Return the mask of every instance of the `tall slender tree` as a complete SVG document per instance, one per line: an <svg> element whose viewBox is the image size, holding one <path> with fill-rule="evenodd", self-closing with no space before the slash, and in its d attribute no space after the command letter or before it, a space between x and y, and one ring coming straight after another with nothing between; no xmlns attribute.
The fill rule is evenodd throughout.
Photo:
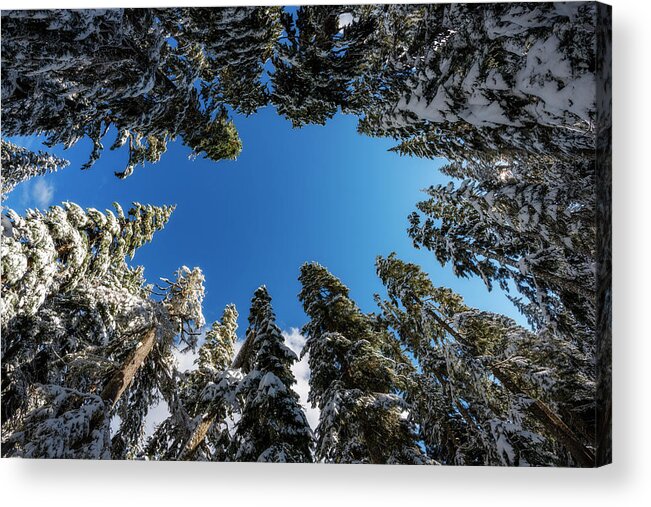
<svg viewBox="0 0 651 507"><path fill-rule="evenodd" d="M404 73L397 97L388 96L365 116L362 126L364 133L393 137L419 143L421 147L438 156L461 161L485 160L498 155L536 154L574 157L578 152L587 155L594 149L594 126L595 104L594 83L596 26L594 4L578 3L571 6L550 3L545 5L503 4L480 5L468 4L432 5L423 10L419 22L421 28L412 40L408 55L412 72Z"/></svg>
<svg viewBox="0 0 651 507"><path fill-rule="evenodd" d="M169 142L179 136L194 152L215 160L235 158L241 150L241 142L233 125L228 119L224 102L234 98L231 93L220 94L224 100L205 102L197 89L212 84L224 70L223 59L236 54L231 43L225 57L221 41L228 41L231 30L243 32L241 16L232 19L224 12L220 25L210 25L206 19L201 30L178 31L178 23L193 18L192 10L161 9L59 10L44 11L3 11L2 81L3 133L7 135L45 134L49 145L61 143L67 148L86 136L94 142L90 159L83 167L88 168L98 159L103 148L102 140L111 126L118 130L112 149L128 144L129 159L125 170L117 173L121 177L129 176L137 164L158 161ZM236 65L229 68L231 77L222 79L227 90L235 82L249 82L250 64L246 76L238 77ZM222 64L217 70L202 65L206 58L212 59L216 51L220 52ZM253 36L249 55L258 49L259 41ZM241 95L241 103L248 100ZM41 58L30 58L37 53Z"/></svg>
<svg viewBox="0 0 651 507"><path fill-rule="evenodd" d="M29 210L24 218L10 209L6 213L12 227L12 236L2 241L2 329L15 317L34 315L48 295L64 293L73 288L82 281L104 276L117 264L122 271L126 256L133 256L136 250L151 239L154 233L164 226L174 208L167 206L159 207L135 204L126 215L120 206L115 204L116 213L109 211L102 213L92 208L85 210L73 203L66 203L62 206L53 206L47 211Z"/></svg>
<svg viewBox="0 0 651 507"><path fill-rule="evenodd" d="M127 219L118 206L118 216L67 204L62 208L55 207L45 214L32 211L25 220L10 212L14 218L15 234L3 243L3 293L15 298L4 298L3 318L11 310L2 332L3 347L2 370L3 455L54 457L108 457L112 452L104 447L109 429L107 418L118 413L121 422L118 433L126 451L138 443L147 411L160 392L170 393L171 351L176 337L192 346L194 329L202 326L203 276L199 270L180 269L175 281L166 281L162 300L154 300L142 276L142 268L130 268L124 256L131 255L167 222L171 209L136 205ZM38 266L37 260L44 266L43 270L19 270L22 265ZM25 292L35 293L33 301L23 296ZM112 457L125 456L114 451Z"/></svg>
<svg viewBox="0 0 651 507"><path fill-rule="evenodd" d="M484 458L488 464L497 457L504 464L549 464L593 466L594 456L589 428L594 410L594 367L588 355L548 332L535 334L517 325L509 318L467 307L459 296L447 289L436 288L417 265L402 262L393 255L377 259L378 274L387 288L391 300L382 304L385 317L398 332L403 343L419 362L426 381L420 394L425 405L422 427L439 429L447 424L448 412L463 418L464 433L476 434L485 441L473 443L470 448L475 452L483 447L491 452ZM427 398L439 399L444 395L450 405L445 412L438 414L427 410ZM491 430L490 439L486 439L487 427Z"/></svg>
<svg viewBox="0 0 651 507"><path fill-rule="evenodd" d="M292 121L294 127L312 123L323 124L341 108L347 110L353 103L350 87L368 60L369 54L364 52L365 47L351 43L352 38L361 43L364 35L368 36L372 29L370 24L353 23L350 27L340 27L340 17L352 8L344 6L302 6L298 10L295 17L286 12L281 16L287 39L277 46L273 61L275 70L272 76L273 90L272 101L280 113Z"/></svg>
<svg viewBox="0 0 651 507"><path fill-rule="evenodd" d="M429 461L418 446L413 425L410 419L410 408L399 394L405 388L410 365L395 343L394 338L381 327L373 316L365 315L349 297L347 288L321 265L314 263L303 265L299 279L302 285L299 298L310 321L302 330L308 338L302 354L308 354L311 373L309 401L321 410L319 424L316 430L317 441L316 456L318 461L341 463L367 463L422 464Z"/></svg>
<svg viewBox="0 0 651 507"><path fill-rule="evenodd" d="M411 214L409 233L416 246L432 250L441 264L451 263L454 273L462 277L473 275L480 276L490 289L495 282L508 292L513 284L518 292L528 300L531 306L523 308L536 326L552 325L582 346L587 346L594 329L595 303L592 296L595 292L594 253L596 225L589 199L581 199L584 190L550 188L543 184L522 184L507 182L487 188L466 179L457 189L452 185L432 187L426 191L430 198L418 204L420 213ZM534 306L537 312L529 311Z"/></svg>
<svg viewBox="0 0 651 507"><path fill-rule="evenodd" d="M178 402L170 408L170 416L160 424L148 440L145 452L149 459L169 460L229 461L230 434L226 418L231 417L237 401L236 392L241 376L230 368L233 357L236 334L238 313L234 305L230 305L225 308L221 322L214 322L206 334L204 342L199 349L196 369L182 375L179 381Z"/></svg>
<svg viewBox="0 0 651 507"><path fill-rule="evenodd" d="M202 308L204 293L204 276L199 268L190 269L183 265L177 272L174 280L163 279L163 298L159 301L151 301L153 308L153 318L147 320L137 334L141 339L134 345L117 342L118 348L115 352L120 358L118 365L110 371L101 392L101 396L120 418L120 424L112 439L112 455L114 459L122 459L140 454L144 444L144 425L149 409L162 399L173 409L179 402L177 373L173 351L176 346L195 349L198 335L205 323Z"/></svg>
<svg viewBox="0 0 651 507"><path fill-rule="evenodd" d="M210 105L228 104L239 112L249 115L268 103L269 98L265 76L265 66L270 59L282 31L281 18L282 7L272 6L251 7L240 6L221 8L182 8L157 10L158 15L173 38L187 42L178 51L200 69L201 95Z"/></svg>
<svg viewBox="0 0 651 507"><path fill-rule="evenodd" d="M242 398L241 416L237 424L233 440L232 458L236 461L292 462L304 463L312 461L312 433L297 394L291 388L297 382L290 368L298 358L295 353L285 345L282 333L275 322L275 315L271 306L271 298L263 285L256 290L252 302L246 339L252 341L255 352L255 356L238 389L238 393Z"/></svg>

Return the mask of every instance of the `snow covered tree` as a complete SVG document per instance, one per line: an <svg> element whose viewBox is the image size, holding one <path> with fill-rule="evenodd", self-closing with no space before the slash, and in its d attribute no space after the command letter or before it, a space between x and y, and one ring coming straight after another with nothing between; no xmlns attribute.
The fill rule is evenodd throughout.
<svg viewBox="0 0 651 507"><path fill-rule="evenodd" d="M70 431L70 439L66 445L74 449L75 432L83 422L81 416L87 416L85 429L92 432L97 430L99 407L90 411L83 408L88 402L102 401L106 415L119 417L119 423L110 448L102 449L102 456L120 460L138 453L146 412L163 396L172 406L176 387L174 380L174 361L171 351L176 339L193 325L202 325L202 315L195 313L203 292L202 279L198 270L191 271L186 268L179 271L174 287L184 286L183 291L169 291L161 302L149 298L149 288L141 286L139 293L109 277L101 282L84 282L67 293L50 296L36 314L13 321L2 337L7 350L3 356L3 455L25 455L29 440L19 445L26 431L39 435L38 426L62 425ZM49 421L43 416L48 413L64 422ZM58 455L44 454L39 457L66 457ZM40 446L44 452L54 448ZM65 434L58 432L58 438L64 438ZM40 396L44 392L54 396ZM67 411L81 411L67 415ZM73 403L64 400L70 396ZM95 455L76 456L90 458ZM52 408L48 403L58 403ZM102 431L110 431L106 425Z"/></svg>
<svg viewBox="0 0 651 507"><path fill-rule="evenodd" d="M382 301L376 296L377 303L383 311L382 317L391 328L395 329L403 345L413 356L419 368L413 373L413 381L407 387L407 398L414 406L415 417L429 456L444 464L467 465L494 464L512 464L497 449L495 440L482 429L490 421L499 422L499 416L487 406L503 404L498 392L484 370L476 361L471 361L461 348L445 339L445 332L439 328L431 326L429 321L418 314L407 294L414 292L421 294L435 293L438 301L443 303L454 312L463 308L460 296L444 289L434 289L427 278L415 268L409 271L391 256L388 260L378 259L379 273L388 290L390 301ZM400 307L396 294L405 299L404 307ZM391 279L386 276L389 267Z"/></svg>
<svg viewBox="0 0 651 507"><path fill-rule="evenodd" d="M237 390L242 378L241 372L231 367L234 354L234 346L237 339L236 333L238 313L234 305L229 305L225 309L220 322L213 323L211 330L206 333L206 339L199 351L198 369L189 374L187 384L188 388L187 395L189 401L183 401L189 407L196 420L190 439L186 443L180 458L186 460L196 460L228 461L232 458L230 454L231 438L230 429L227 419L232 419L234 411L238 406L238 397Z"/></svg>
<svg viewBox="0 0 651 507"><path fill-rule="evenodd" d="M234 352L234 344L237 339L236 331L238 314L234 305L228 305L224 311L221 322L214 322L198 352L197 368L186 374L181 375L177 394L178 402L170 410L170 416L158 426L153 435L149 438L145 452L150 459L163 460L180 460L225 461L229 460L230 435L226 422L227 417L231 417L236 403L236 390L242 375L230 368Z"/></svg>
<svg viewBox="0 0 651 507"><path fill-rule="evenodd" d="M302 6L297 10L296 19L286 11L282 16L283 25L287 38L284 44L278 44L276 54L273 61L275 69L272 76L273 88L272 100L279 113L289 118L295 127L311 123L323 124L335 114L340 107L346 109L350 101L350 84L366 61L362 48L351 44L342 35L342 31L351 29L341 27L340 18L349 9L344 6ZM370 26L364 26L363 31L368 35Z"/></svg>
<svg viewBox="0 0 651 507"><path fill-rule="evenodd" d="M206 334L205 340L199 350L198 367L199 372L203 370L208 371L210 370L221 371L228 368L232 363L234 355L234 347L237 340L237 320L239 315L235 305L228 305L224 311L221 320L212 324L211 328Z"/></svg>
<svg viewBox="0 0 651 507"><path fill-rule="evenodd" d="M54 385L39 386L32 388L27 398L32 406L28 407L24 418L11 436L5 440L4 433L13 431L13 420L3 427L2 456L19 456L27 458L72 459L110 459L109 420L108 410L100 397Z"/></svg>
<svg viewBox="0 0 651 507"><path fill-rule="evenodd" d="M281 8L276 6L256 7L239 7L158 9L157 13L173 38L187 42L180 50L199 68L202 87L201 96L210 104L218 105L226 103L241 113L251 114L268 102L268 92L263 77L265 73L265 64L271 58L273 49L282 31L280 20Z"/></svg>
<svg viewBox="0 0 651 507"><path fill-rule="evenodd" d="M199 269L180 268L175 281L166 281L161 300L153 300L150 286L144 283L142 268L130 268L124 259L147 241L168 219L171 209L136 205L127 217L117 205L117 214L90 209L85 211L72 203L53 208L46 213L30 212L24 219L11 212L16 233L2 244L3 290L2 372L3 455L53 457L124 457L136 447L141 437L145 415L161 394L172 398L174 387L171 349L177 339L194 347L195 328L202 326L203 276ZM110 451L106 446L109 428L106 417L119 416L120 424Z"/></svg>
<svg viewBox="0 0 651 507"><path fill-rule="evenodd" d="M253 344L254 356L250 368L244 370L245 375L238 388L238 394L242 399L241 417L237 423L232 446L232 460L237 461L285 462L303 463L312 461L312 432L308 424L304 411L299 402L299 397L291 387L297 382L291 370L292 364L298 360L297 355L285 345L282 333L276 324L270 296L263 285L256 290L252 302L246 339Z"/></svg>
<svg viewBox="0 0 651 507"><path fill-rule="evenodd" d="M64 294L50 294L35 314L15 318L3 332L2 384L3 444L3 455L25 455L36 451L28 451L29 446L36 445L27 434L39 435L42 428L55 424L59 439L66 439L64 431L75 429L64 423L68 418L90 431L92 420L78 419L85 414L93 418L101 411L98 406L94 412L77 412L89 401L94 407L99 399L108 415L110 409L99 394L103 377L109 375L113 364L104 349L116 335L116 327L123 328L122 314L136 325L147 311L139 297L118 288L122 283L118 280L107 280L102 284L96 280L91 283L83 282ZM56 447L36 446L43 452L56 452L39 457L65 457L57 454ZM71 432L67 444L71 453L75 446L75 434ZM111 455L106 447L102 454ZM72 410L74 417L65 414ZM52 420L45 416L50 413Z"/></svg>
<svg viewBox="0 0 651 507"><path fill-rule="evenodd" d="M593 347L595 274L594 269L595 227L593 198L583 199L584 188L550 188L543 184L531 184L506 181L486 187L466 180L456 189L453 184L427 189L429 200L418 203L418 209L425 217L424 222L418 212L411 215L409 233L416 247L424 247L432 251L442 265L451 262L455 275L463 277L474 275L481 277L489 289L497 282L507 292L511 289L510 282L529 301L529 305L519 305L538 328L551 325L582 346Z"/></svg>
<svg viewBox="0 0 651 507"><path fill-rule="evenodd" d="M418 266L403 262L392 256L377 259L378 274L387 288L390 300L381 303L384 317L398 333L403 344L419 363L423 378L417 385L416 399L421 403L421 428L430 434L423 435L429 448L455 462L467 462L467 457L481 458L485 464L571 465L593 466L594 456L590 427L594 412L594 366L592 358L548 331L535 334L517 325L510 318L468 308L461 298L448 289L436 288ZM433 405L447 408L441 413L430 410Z"/></svg>
<svg viewBox="0 0 651 507"><path fill-rule="evenodd" d="M415 143L432 154L454 160L470 161L503 155L528 154L566 156L587 155L594 150L596 31L595 4L586 2L573 4L551 3L537 4L515 3L477 5L473 4L443 4L427 6L420 21L421 28L409 49L411 71L401 84L401 96L383 101L363 118L361 131L373 135L388 136Z"/></svg>
<svg viewBox="0 0 651 507"><path fill-rule="evenodd" d="M34 315L48 295L61 293L70 290L81 282L104 276L116 264L123 265L125 256L133 256L136 250L151 239L154 233L162 228L168 220L173 208L168 206L158 207L136 203L126 216L120 206L115 203L116 213L108 211L103 213L91 208L85 211L73 203L66 203L62 206L54 206L45 212L30 209L23 218L10 209L5 213L11 224L13 232L11 237L3 238L1 258L2 274L2 330L15 317Z"/></svg>
<svg viewBox="0 0 651 507"><path fill-rule="evenodd" d="M172 281L164 279L163 299L159 301L147 300L152 309L150 318L144 319L136 333L136 344L124 339L116 343L115 353L119 358L118 364L110 372L100 395L120 418L120 424L112 440L112 459L122 459L140 454L142 450L145 419L150 408L162 399L174 410L179 403L177 388L178 382L174 356L172 350L182 344L191 349L195 349L198 334L205 323L202 311L202 303L204 296L204 276L199 268L190 269L183 265L176 273L176 278ZM126 337L132 337L133 333L127 333Z"/></svg>
<svg viewBox="0 0 651 507"><path fill-rule="evenodd" d="M42 175L56 171L69 165L68 161L42 151L34 152L18 146L3 139L0 142L0 151L1 155L0 159L2 171L2 186L0 194L1 194L3 201L16 185L33 177Z"/></svg>
<svg viewBox="0 0 651 507"><path fill-rule="evenodd" d="M195 84L201 71L178 50L193 41L178 40L173 44L154 9L73 10L56 9L44 11L2 11L2 107L4 112L3 133L7 135L45 134L49 145L61 143L67 148L86 135L93 141L93 150L85 169L98 159L102 148L102 139L111 126L119 131L113 149L129 143L129 161L125 170L117 174L123 177L129 175L138 163L157 161L166 149L166 144L178 136L197 153L216 160L236 157L242 147L235 128L227 119L221 105L208 109L202 106Z"/></svg>
<svg viewBox="0 0 651 507"><path fill-rule="evenodd" d="M572 164L591 156L594 150L596 86L596 21L594 4L577 2L570 5L558 3L533 4L519 3L482 5L456 4L356 6L303 6L294 15L282 14L287 41L277 45L272 78L274 106L297 126L312 123L323 124L339 110L360 116L359 132L369 135L399 139L395 152L426 157L444 157L454 164L472 168L490 165L495 170L501 160L542 167L562 158Z"/></svg>
<svg viewBox="0 0 651 507"><path fill-rule="evenodd" d="M423 6L350 5L332 6L301 6L294 15L283 13L283 24L287 38L277 46L273 62L275 68L272 78L273 89L272 100L279 113L290 119L295 127L311 123L324 124L340 109L345 113L361 114L376 105L377 100L387 101L389 96L397 99L398 95L393 93L394 81L404 79L402 72L408 72L406 66L403 71L397 71L398 63L403 61L416 34L417 23L422 17Z"/></svg>
<svg viewBox="0 0 651 507"><path fill-rule="evenodd" d="M299 298L310 321L302 330L308 339L302 354L309 354L309 363L311 371L309 401L321 410L319 424L316 430L317 444L315 458L319 461L335 463L424 464L429 462L417 444L409 406L400 396L409 379L410 363L402 354L394 339L373 316L364 314L349 297L347 288L321 265L312 263L303 265L299 279L302 285Z"/></svg>

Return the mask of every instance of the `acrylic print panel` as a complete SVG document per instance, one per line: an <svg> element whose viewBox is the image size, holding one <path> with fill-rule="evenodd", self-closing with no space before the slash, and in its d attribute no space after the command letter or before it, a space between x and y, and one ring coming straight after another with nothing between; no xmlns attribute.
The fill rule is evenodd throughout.
<svg viewBox="0 0 651 507"><path fill-rule="evenodd" d="M610 237L610 8L599 3L526 3L2 11L2 457L519 466L593 467L610 462Z"/></svg>

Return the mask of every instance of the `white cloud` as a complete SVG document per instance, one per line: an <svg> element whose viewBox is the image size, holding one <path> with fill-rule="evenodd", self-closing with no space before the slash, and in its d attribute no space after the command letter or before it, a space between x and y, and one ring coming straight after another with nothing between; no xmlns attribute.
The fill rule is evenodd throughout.
<svg viewBox="0 0 651 507"><path fill-rule="evenodd" d="M173 354L177 362L178 371L183 372L195 369L196 367L195 362L199 356L198 352L199 344L194 351L190 350L183 352L177 348L173 349Z"/></svg>
<svg viewBox="0 0 651 507"><path fill-rule="evenodd" d="M32 188L32 194L34 199L36 203L39 208L47 208L51 204L54 192L54 185L48 182L43 178L39 178L34 181Z"/></svg>
<svg viewBox="0 0 651 507"><path fill-rule="evenodd" d="M43 177L37 177L23 184L20 198L23 205L29 208L35 207L41 209L45 209L49 207L52 202L54 194L55 185Z"/></svg>
<svg viewBox="0 0 651 507"><path fill-rule="evenodd" d="M190 350L183 352L179 349L173 348L172 353L177 363L177 367L180 372L185 372L196 368L195 362L198 358L198 349L205 339L205 328L198 339L198 343L195 351ZM161 400L158 404L152 407L149 411L145 420L145 435L149 436L153 433L157 426L162 422L170 415L169 408L165 401Z"/></svg>
<svg viewBox="0 0 651 507"><path fill-rule="evenodd" d="M145 419L144 430L144 434L148 437L152 435L156 429L158 425L164 421L170 414L169 408L167 404L163 399L158 404L154 405L149 411Z"/></svg>

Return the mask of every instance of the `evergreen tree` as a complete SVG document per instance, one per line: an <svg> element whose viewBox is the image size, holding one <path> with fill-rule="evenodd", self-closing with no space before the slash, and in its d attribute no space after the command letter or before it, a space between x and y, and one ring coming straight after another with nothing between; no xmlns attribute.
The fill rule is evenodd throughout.
<svg viewBox="0 0 651 507"><path fill-rule="evenodd" d="M274 62L274 105L296 125L323 123L339 109L360 115L360 131L366 134L401 139L400 151L473 163L505 156L543 159L552 154L574 160L590 154L594 148L595 93L595 7L590 4L515 4L483 5L463 4L364 6L304 6L294 16L283 14L287 43L278 45Z"/></svg>
<svg viewBox="0 0 651 507"><path fill-rule="evenodd" d="M2 188L0 193L3 201L16 185L33 177L56 171L69 165L68 161L47 153L40 151L36 153L16 145L3 139L0 142L0 151L1 155L0 160L2 168Z"/></svg>
<svg viewBox="0 0 651 507"><path fill-rule="evenodd" d="M238 326L237 321L239 315L235 305L228 305L225 309L222 315L221 321L213 323L210 330L206 334L205 340L199 350L198 365L198 371L221 371L230 367L234 356L234 347L237 340L236 330Z"/></svg>
<svg viewBox="0 0 651 507"><path fill-rule="evenodd" d="M531 4L513 3L483 5L463 4L432 5L422 12L419 30L409 49L411 72L404 75L397 97L387 97L365 115L360 129L367 134L393 137L419 145L422 150L452 160L466 161L481 160L500 155L536 154L575 157L579 152L586 156L594 150L595 80L595 9L593 4Z"/></svg>
<svg viewBox="0 0 651 507"><path fill-rule="evenodd" d="M295 353L286 346L281 331L275 323L275 317L271 305L271 299L265 287L256 289L252 302L246 339L252 342L255 353L250 369L245 370L245 375L237 391L242 399L241 417L237 424L233 440L232 458L237 461L290 462L303 463L312 461L312 433L296 393L292 390L292 386L296 381L290 366L298 359Z"/></svg>
<svg viewBox="0 0 651 507"><path fill-rule="evenodd" d="M224 311L221 322L214 322L198 352L197 368L179 378L178 403L171 408L169 417L159 425L147 443L146 454L150 459L163 460L178 460L229 461L230 436L226 421L231 416L236 403L236 390L242 376L230 368L234 351L234 344L237 339L236 333L238 313L234 305L228 305Z"/></svg>
<svg viewBox="0 0 651 507"><path fill-rule="evenodd" d="M36 443L24 439L31 434L44 439L37 447L44 453L38 457L67 457L66 452L74 452L76 439L83 439L82 429L107 441L110 428L99 419L100 407L92 410L84 408L89 402L93 407L101 400L106 417L119 416L119 424L112 438L112 446L101 450L102 457L123 458L136 455L143 435L144 421L148 411L163 396L170 405L174 403L175 389L172 348L182 329L187 329L190 322L201 326L201 315L191 313L203 291L202 285L195 286L195 290L167 294L161 302L152 300L145 286L138 295L115 279L81 284L68 293L50 296L36 314L13 321L3 336L7 347L3 356L3 455L25 456ZM202 284L199 271L181 270L175 285ZM60 428L54 436L65 441L65 431L69 431L67 443L46 442L49 426ZM79 458L93 458L98 456L78 454ZM181 307L189 313L177 313Z"/></svg>
<svg viewBox="0 0 651 507"><path fill-rule="evenodd" d="M593 409L594 367L591 358L547 331L535 334L515 324L510 318L466 307L459 296L447 289L435 288L425 274L415 265L402 262L392 255L377 262L378 274L387 288L390 300L381 304L386 319L397 330L402 342L418 361L424 377L416 394L421 404L421 428L434 433L424 435L428 447L456 461L470 451L470 457L481 457L485 464L579 465L592 467L593 457L589 427ZM438 414L430 410L431 400L447 409Z"/></svg>
<svg viewBox="0 0 651 507"><path fill-rule="evenodd" d="M457 189L452 185L432 187L426 191L430 198L418 204L418 209L425 217L424 223L416 212L411 215L409 233L416 247L424 247L433 251L441 264L451 263L455 274L462 277L473 275L480 276L489 288L496 282L508 293L511 283L530 303L530 307L520 303L521 308L538 328L551 325L582 346L589 347L594 327L594 300L595 282L594 265L595 225L593 207L581 197L584 190L549 188L543 184L522 184L508 181L487 188L466 179Z"/></svg>
<svg viewBox="0 0 651 507"><path fill-rule="evenodd" d="M368 56L359 45L351 44L350 39L363 40L363 35L368 35L371 27L367 24L360 28L360 23L353 23L354 30L361 33L349 35L353 28L340 26L340 17L351 8L344 6L301 6L296 13L296 19L289 13L283 13L282 20L286 36L285 43L277 45L277 53L274 57L273 90L272 100L279 113L289 118L295 127L311 123L323 124L335 114L340 107L345 110L352 104L350 86L352 82L360 72Z"/></svg>
<svg viewBox="0 0 651 507"><path fill-rule="evenodd" d="M92 209L85 211L75 205L67 204L62 208L55 207L45 214L30 212L24 220L12 212L16 234L3 243L3 297L3 319L10 312L2 331L2 375L3 455L94 458L101 457L122 458L139 443L146 413L162 394L173 397L171 348L177 339L194 347L194 328L202 326L203 276L199 270L180 269L175 282L166 282L162 300L151 299L151 287L145 285L141 268L130 268L124 258L150 239L169 217L171 209L136 205L127 219L117 205L117 216L110 212L104 214ZM109 437L108 418L118 414L121 421L111 452L105 445ZM19 270L24 265L37 266L39 259L44 269ZM36 293L31 301L23 295Z"/></svg>
<svg viewBox="0 0 651 507"><path fill-rule="evenodd" d="M30 388L28 395L29 405L20 426L15 426L15 421L11 421L3 426L2 456L20 456L26 458L71 459L110 459L110 447L109 432L110 418L106 406L99 396L68 389L55 385L40 385ZM5 439L5 433L11 435Z"/></svg>
<svg viewBox="0 0 651 507"><path fill-rule="evenodd" d="M134 345L124 340L119 341L114 352L120 359L118 366L111 370L101 392L101 396L120 418L120 424L112 440L112 459L123 459L141 454L143 449L144 431L144 422L150 408L163 399L173 411L179 403L177 371L173 348L185 343L185 349L195 349L199 331L205 324L202 309L202 303L204 295L204 276L199 268L190 269L184 266L177 270L175 281L164 279L163 299L159 301L148 300L153 310L153 316L146 320L135 334L139 340Z"/></svg>
<svg viewBox="0 0 651 507"><path fill-rule="evenodd" d="M282 19L287 40L277 46L273 62L275 68L272 78L273 89L272 100L279 113L290 119L295 127L312 123L323 124L339 110L360 115L377 106L379 102L399 97L393 91L394 85L404 78L407 67L402 66L416 32L418 20L422 17L423 6L344 5L338 6L301 6L294 16L284 12Z"/></svg>
<svg viewBox="0 0 651 507"><path fill-rule="evenodd" d="M103 147L102 139L111 126L119 131L112 149L129 144L129 161L125 170L117 174L122 177L128 176L139 163L158 161L168 142L179 136L195 152L216 160L236 157L242 146L233 124L228 120L222 104L212 105L209 110L203 106L195 86L201 71L183 50L189 45L200 54L202 46L191 40L172 40L166 29L165 12L151 9L2 11L2 60L2 106L4 113L3 132L7 135L45 134L49 145L61 143L68 148L86 135L93 141L93 150L85 169L97 160Z"/></svg>
<svg viewBox="0 0 651 507"><path fill-rule="evenodd" d="M411 367L396 345L392 336L380 326L374 317L362 313L348 295L348 289L322 266L312 262L301 267L300 281L302 288L299 298L310 321L302 330L308 338L302 354L308 354L311 373L309 401L321 410L319 424L316 430L317 443L316 460L338 463L368 463L423 464L429 461L418 447L413 425L410 419L410 408L400 396L406 385Z"/></svg>
<svg viewBox="0 0 651 507"><path fill-rule="evenodd" d="M218 105L226 103L243 114L251 114L268 102L269 98L267 88L263 79L265 72L265 64L271 58L273 50L282 30L280 20L281 8L276 6L258 7L240 7L219 8L185 8L156 10L173 37L188 42L181 50L200 70L202 97L210 104Z"/></svg>
<svg viewBox="0 0 651 507"><path fill-rule="evenodd" d="M434 299L452 315L467 310L460 297L449 290L434 288L426 277L414 265L405 265L391 256L388 260L378 259L378 270L392 300L378 302L383 311L383 319L396 330L403 344L417 362L419 368L407 390L407 398L413 402L422 438L430 456L445 464L466 465L519 465L522 457L514 442L517 438L517 430L509 426L501 411L507 407L509 400L493 381L483 364L463 347L448 338L446 331L426 317L422 305L418 306L410 297L413 293ZM402 309L398 303L406 300Z"/></svg>
<svg viewBox="0 0 651 507"><path fill-rule="evenodd" d="M53 206L46 212L31 210L22 218L12 210L5 212L13 229L12 236L3 240L1 248L2 284L2 329L15 317L34 315L48 295L64 293L81 282L104 276L117 264L123 269L125 256L133 256L136 250L151 239L154 233L165 225L173 209L167 206L157 207L136 203L126 216L119 205L115 204L116 213L108 211L103 213L91 208L85 211L74 203L66 203L62 206Z"/></svg>

